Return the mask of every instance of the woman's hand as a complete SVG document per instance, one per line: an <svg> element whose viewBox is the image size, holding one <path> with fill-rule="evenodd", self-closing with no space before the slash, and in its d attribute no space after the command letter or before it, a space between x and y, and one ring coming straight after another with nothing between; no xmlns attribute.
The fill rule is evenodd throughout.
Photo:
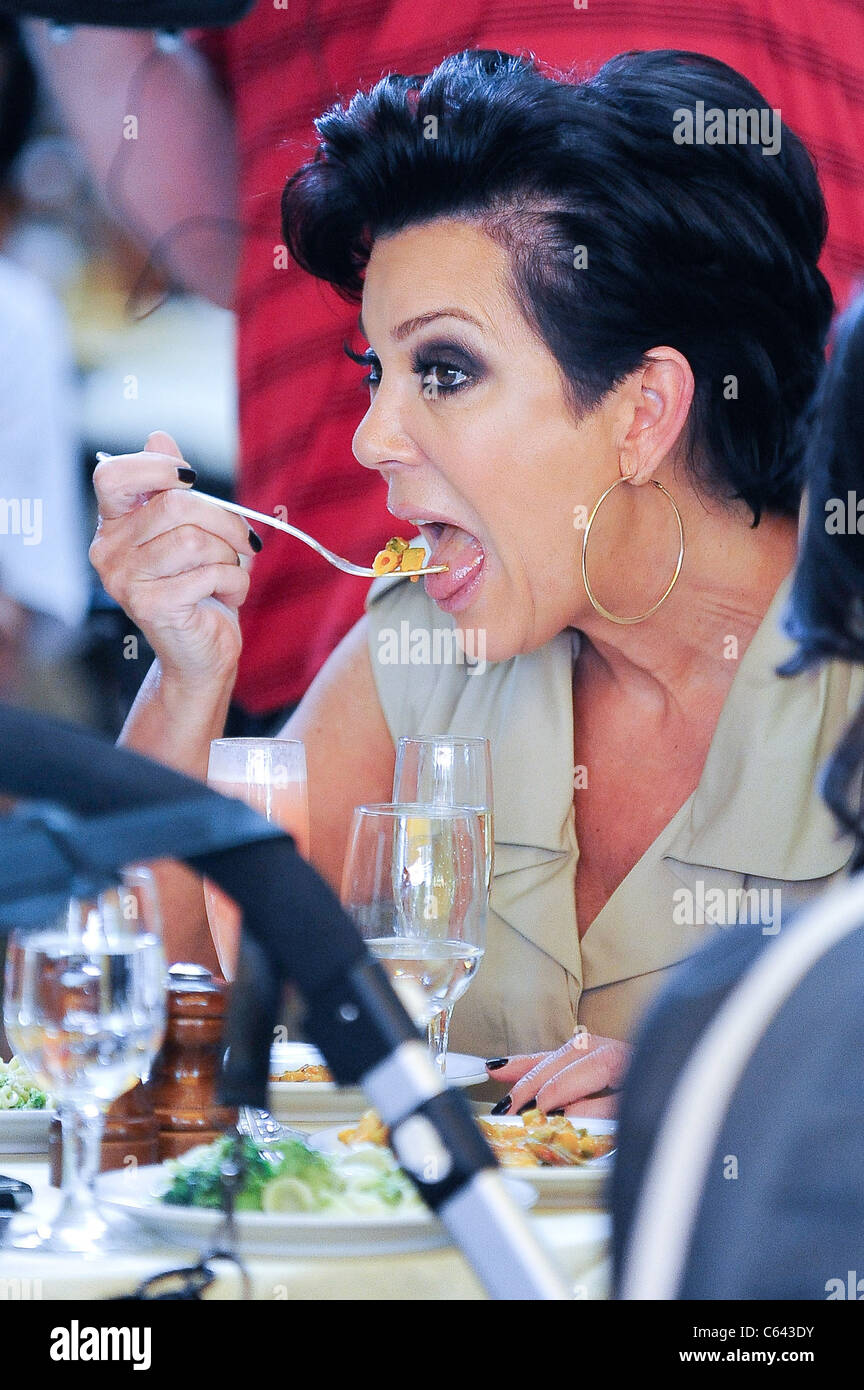
<svg viewBox="0 0 864 1390"><path fill-rule="evenodd" d="M242 518L189 494L194 477L171 436L158 430L149 436L145 450L100 461L92 476L100 510L98 526L89 554L105 588L144 633L160 661L163 676L189 685L230 678L242 648L237 613L249 590L249 574L239 561L261 549L261 541Z"/></svg>
<svg viewBox="0 0 864 1390"><path fill-rule="evenodd" d="M510 1085L510 1093L493 1110L493 1114L515 1114L534 1105L545 1113L562 1110L567 1114L583 1116L612 1116L617 1109L617 1092L621 1088L633 1049L625 1042L579 1031L557 1051L512 1057L504 1062L486 1063L490 1078Z"/></svg>

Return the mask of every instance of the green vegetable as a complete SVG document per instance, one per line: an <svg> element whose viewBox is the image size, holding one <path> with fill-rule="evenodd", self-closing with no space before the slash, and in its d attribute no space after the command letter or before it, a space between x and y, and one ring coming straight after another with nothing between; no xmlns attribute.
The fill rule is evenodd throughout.
<svg viewBox="0 0 864 1390"><path fill-rule="evenodd" d="M252 1139L243 1137L241 1153L245 1171L243 1184L235 1199L236 1210L259 1211L263 1209L263 1193L266 1186L277 1179L290 1178L305 1184L311 1195L310 1209L326 1206L330 1195L344 1190L344 1183L325 1156L308 1148L298 1140L270 1146L268 1153L280 1155L279 1163L262 1157ZM223 1204L222 1165L235 1151L236 1139L226 1134L209 1146L200 1146L167 1165L173 1181L160 1198L167 1204L220 1209Z"/></svg>

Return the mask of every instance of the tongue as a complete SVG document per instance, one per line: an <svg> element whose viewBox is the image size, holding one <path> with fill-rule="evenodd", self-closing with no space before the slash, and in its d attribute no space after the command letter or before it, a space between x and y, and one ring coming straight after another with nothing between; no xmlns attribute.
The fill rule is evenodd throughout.
<svg viewBox="0 0 864 1390"><path fill-rule="evenodd" d="M432 566L447 565L448 569L445 573L429 576L424 580L427 593L434 600L450 597L483 563L486 555L478 539L459 527L447 524L441 533L427 563Z"/></svg>

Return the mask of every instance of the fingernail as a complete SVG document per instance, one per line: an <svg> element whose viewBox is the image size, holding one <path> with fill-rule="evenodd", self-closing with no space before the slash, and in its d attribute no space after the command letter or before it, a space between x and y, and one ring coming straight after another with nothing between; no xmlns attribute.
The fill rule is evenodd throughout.
<svg viewBox="0 0 864 1390"><path fill-rule="evenodd" d="M508 1064L510 1058L503 1057L490 1059L485 1062L485 1065L488 1070L493 1071L501 1068Z"/></svg>
<svg viewBox="0 0 864 1390"><path fill-rule="evenodd" d="M496 1103L493 1107L490 1113L493 1116L498 1116L506 1114L510 1108L512 1101L512 1096L508 1094Z"/></svg>
<svg viewBox="0 0 864 1390"><path fill-rule="evenodd" d="M563 1116L565 1112L564 1107L560 1107L546 1112L548 1117L559 1116Z"/></svg>
<svg viewBox="0 0 864 1390"><path fill-rule="evenodd" d="M258 553L262 550L263 544L261 537L257 534L255 530L250 527L248 533L249 542L254 552Z"/></svg>
<svg viewBox="0 0 864 1390"><path fill-rule="evenodd" d="M520 1115L527 1111L536 1107L536 1097L532 1097L529 1101L522 1105L516 1113Z"/></svg>
<svg viewBox="0 0 864 1390"><path fill-rule="evenodd" d="M187 467L177 467L177 474L180 481L192 485L196 482L197 474L195 470Z"/></svg>

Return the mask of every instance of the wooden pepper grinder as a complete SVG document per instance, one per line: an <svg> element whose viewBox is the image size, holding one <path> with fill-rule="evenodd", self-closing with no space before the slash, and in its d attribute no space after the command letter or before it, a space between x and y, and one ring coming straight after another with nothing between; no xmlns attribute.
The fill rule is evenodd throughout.
<svg viewBox="0 0 864 1390"><path fill-rule="evenodd" d="M114 1101L106 1113L100 1156L100 1171L129 1167L133 1162L135 1166L149 1165L158 1162L158 1123L147 1086L139 1082ZM62 1179L62 1132L59 1118L55 1116L51 1122L49 1133L49 1160L51 1185L60 1187Z"/></svg>
<svg viewBox="0 0 864 1390"><path fill-rule="evenodd" d="M176 963L169 968L166 1033L162 1048L155 1061L148 1086L159 1128L158 1160L177 1157L196 1145L211 1142L236 1123L236 1110L217 1104L216 1085L222 1062L222 1033L227 1004L227 988L224 981L215 980L208 968L192 963Z"/></svg>

